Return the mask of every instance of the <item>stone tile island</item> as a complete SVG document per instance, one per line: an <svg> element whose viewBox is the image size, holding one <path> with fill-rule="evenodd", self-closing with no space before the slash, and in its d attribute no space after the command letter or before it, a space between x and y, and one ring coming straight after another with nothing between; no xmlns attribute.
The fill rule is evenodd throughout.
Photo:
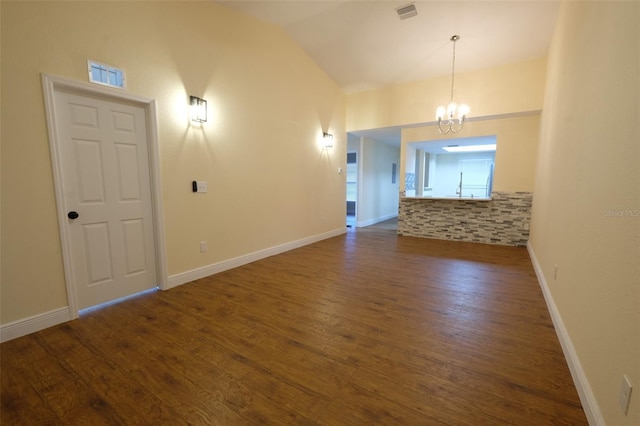
<svg viewBox="0 0 640 426"><path fill-rule="evenodd" d="M398 221L398 235L482 243L515 246L526 246L529 236L529 230L533 192L501 192L493 191L490 198L401 197L400 201Z"/></svg>

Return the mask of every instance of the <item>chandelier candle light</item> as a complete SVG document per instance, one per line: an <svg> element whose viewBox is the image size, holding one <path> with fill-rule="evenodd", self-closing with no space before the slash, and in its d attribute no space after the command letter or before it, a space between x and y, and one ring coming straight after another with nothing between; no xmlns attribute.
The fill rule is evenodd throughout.
<svg viewBox="0 0 640 426"><path fill-rule="evenodd" d="M458 132L463 128L465 119L471 108L465 104L458 105L453 101L455 66L455 50L456 42L460 39L460 35L453 35L450 39L453 43L452 77L451 80L451 93L450 102L447 107L441 106L437 107L436 116L440 133L445 134Z"/></svg>

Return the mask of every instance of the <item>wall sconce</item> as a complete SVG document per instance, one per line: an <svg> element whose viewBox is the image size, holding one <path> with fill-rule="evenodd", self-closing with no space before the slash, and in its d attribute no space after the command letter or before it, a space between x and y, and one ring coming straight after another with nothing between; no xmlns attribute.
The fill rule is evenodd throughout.
<svg viewBox="0 0 640 426"><path fill-rule="evenodd" d="M323 147L326 148L332 148L333 146L333 135L326 132L323 132Z"/></svg>
<svg viewBox="0 0 640 426"><path fill-rule="evenodd" d="M207 121L207 101L198 97L194 96L190 96L190 110L191 120L195 122L201 123Z"/></svg>

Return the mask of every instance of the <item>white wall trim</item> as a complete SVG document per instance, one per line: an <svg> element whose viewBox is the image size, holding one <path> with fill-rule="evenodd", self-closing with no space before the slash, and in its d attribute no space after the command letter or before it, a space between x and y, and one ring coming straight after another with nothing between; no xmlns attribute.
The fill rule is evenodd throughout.
<svg viewBox="0 0 640 426"><path fill-rule="evenodd" d="M360 221L356 222L356 227L364 227L376 224L390 219L398 217L398 213L393 213L395 214L391 214L372 219L364 221Z"/></svg>
<svg viewBox="0 0 640 426"><path fill-rule="evenodd" d="M170 276L168 280L168 287L162 289L168 289L199 279L231 269L259 260L317 242L326 239L347 233L345 227L293 241L240 256L188 271Z"/></svg>
<svg viewBox="0 0 640 426"><path fill-rule="evenodd" d="M540 265L529 241L527 247L533 266L541 288L557 334L572 377L588 421L590 425L604 426L605 422L598 405L585 373L580 362L567 330L548 286Z"/></svg>
<svg viewBox="0 0 640 426"><path fill-rule="evenodd" d="M192 281L265 258L326 239L346 233L346 228L339 228L334 230L293 241L269 248L261 250L231 259L168 277L166 286L160 288L165 290ZM0 343L24 336L71 320L79 317L69 306L60 308L9 323L0 325Z"/></svg>
<svg viewBox="0 0 640 426"><path fill-rule="evenodd" d="M58 324L63 323L72 319L71 312L69 306L53 310L27 318L8 323L0 326L0 343L4 342L33 333Z"/></svg>

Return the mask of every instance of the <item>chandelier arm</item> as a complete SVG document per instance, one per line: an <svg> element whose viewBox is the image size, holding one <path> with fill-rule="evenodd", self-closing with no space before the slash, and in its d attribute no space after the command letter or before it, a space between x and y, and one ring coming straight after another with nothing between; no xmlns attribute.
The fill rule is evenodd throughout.
<svg viewBox="0 0 640 426"><path fill-rule="evenodd" d="M451 130L452 133L457 133L462 130L463 126L463 125L461 122L459 125L458 123L458 127L454 127L453 123L452 125Z"/></svg>
<svg viewBox="0 0 640 426"><path fill-rule="evenodd" d="M442 120L439 120L438 123L439 130L441 134L449 134L447 133L451 132L451 124L452 123L448 122L448 125L444 127L449 127L445 130L442 125Z"/></svg>
<svg viewBox="0 0 640 426"><path fill-rule="evenodd" d="M452 122L452 132L455 133L461 131L464 125L464 119L463 117L458 119L457 127L455 127L455 122Z"/></svg>
<svg viewBox="0 0 640 426"><path fill-rule="evenodd" d="M441 119L438 120L438 127L441 134L457 133L463 129L464 125L464 116L456 119L450 118L445 122L443 127L443 123Z"/></svg>

